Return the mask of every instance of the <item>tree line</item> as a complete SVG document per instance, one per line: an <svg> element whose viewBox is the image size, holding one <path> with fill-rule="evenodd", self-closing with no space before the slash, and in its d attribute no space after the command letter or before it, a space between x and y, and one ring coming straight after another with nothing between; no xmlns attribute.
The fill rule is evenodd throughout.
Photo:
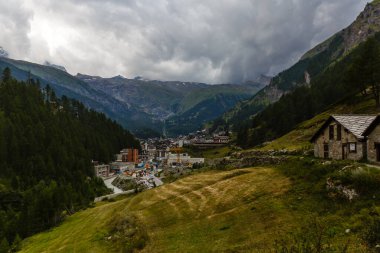
<svg viewBox="0 0 380 253"><path fill-rule="evenodd" d="M86 108L83 104L75 100L64 97L58 98L50 86L40 87L39 80L18 81L12 78L10 68L5 68L0 81L0 252L16 251L21 239L56 225L66 216L90 205L95 197L108 192L101 179L95 178L92 161L109 162L117 152L126 147L140 147L138 142L131 133L124 129L114 121L108 119L105 115Z"/></svg>

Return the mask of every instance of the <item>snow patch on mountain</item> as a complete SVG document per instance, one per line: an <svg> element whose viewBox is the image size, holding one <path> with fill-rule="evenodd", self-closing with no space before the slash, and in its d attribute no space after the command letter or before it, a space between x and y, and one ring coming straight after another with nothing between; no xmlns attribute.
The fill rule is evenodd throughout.
<svg viewBox="0 0 380 253"><path fill-rule="evenodd" d="M8 58L9 56L8 52L4 49L2 49L4 48L0 46L0 57Z"/></svg>

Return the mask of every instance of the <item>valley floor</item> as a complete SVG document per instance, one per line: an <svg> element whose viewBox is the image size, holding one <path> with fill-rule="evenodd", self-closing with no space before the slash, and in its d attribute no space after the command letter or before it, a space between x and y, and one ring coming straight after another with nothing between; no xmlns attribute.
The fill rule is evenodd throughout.
<svg viewBox="0 0 380 253"><path fill-rule="evenodd" d="M140 248L142 252L273 252L276 241L288 240L291 232L298 231L299 227L313 221L313 205L309 206L308 200L301 209L291 201L304 201L297 198L290 190L293 184L290 178L281 173L278 169L259 167L226 171L212 171L196 174L125 199L110 203L102 202L95 207L78 213L68 218L62 225L51 230L34 236L24 241L21 252L120 252L123 247L126 251ZM340 235L333 240L337 243L350 240L350 252L364 252L358 238L354 234L345 235L342 229ZM128 227L128 233L118 233L115 227L115 219L120 221L116 227ZM120 243L120 236L131 237L122 239L122 247Z"/></svg>

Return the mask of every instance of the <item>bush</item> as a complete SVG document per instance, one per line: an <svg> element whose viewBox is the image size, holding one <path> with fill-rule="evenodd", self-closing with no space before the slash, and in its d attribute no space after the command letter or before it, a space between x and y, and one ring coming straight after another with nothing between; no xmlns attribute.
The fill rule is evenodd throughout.
<svg viewBox="0 0 380 253"><path fill-rule="evenodd" d="M283 238L275 242L274 251L277 253L310 253L347 252L349 245L349 241L343 245L339 246L332 246L337 232L334 227L329 226L328 222L323 222L315 218L309 223L305 226L295 233L290 235L286 238Z"/></svg>
<svg viewBox="0 0 380 253"><path fill-rule="evenodd" d="M354 166L349 166L335 173L332 177L335 180L339 180L342 185L349 186L354 189L362 196L367 196L371 197L375 194L380 192L379 190L380 178L379 172L374 170L365 170L360 167Z"/></svg>
<svg viewBox="0 0 380 253"><path fill-rule="evenodd" d="M10 249L9 244L6 238L3 238L0 243L0 253L5 253L9 252Z"/></svg>
<svg viewBox="0 0 380 253"><path fill-rule="evenodd" d="M329 175L341 168L348 163L346 162L328 161L328 162L316 159L312 159L306 158L302 159L298 158L294 158L292 159L288 159L288 162L282 164L279 168L285 175L294 179L302 179L309 182L316 182L327 179L328 175Z"/></svg>
<svg viewBox="0 0 380 253"><path fill-rule="evenodd" d="M116 215L112 220L109 225L109 233L106 238L117 248L122 252L133 252L136 250L140 250L144 248L148 240L148 236L145 229L135 216L127 216L121 213Z"/></svg>
<svg viewBox="0 0 380 253"><path fill-rule="evenodd" d="M366 227L363 238L367 244L370 249L374 248L378 245L380 245L380 214L376 211L372 211L371 214L370 218L366 225Z"/></svg>

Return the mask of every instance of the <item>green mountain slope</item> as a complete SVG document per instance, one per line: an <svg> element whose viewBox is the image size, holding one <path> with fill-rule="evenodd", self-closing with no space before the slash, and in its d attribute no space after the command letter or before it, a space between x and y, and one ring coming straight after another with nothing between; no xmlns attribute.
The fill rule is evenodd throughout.
<svg viewBox="0 0 380 253"><path fill-rule="evenodd" d="M108 162L112 160L115 153L126 147L139 147L139 142L127 131L104 115L88 109L78 101L65 98L58 98L52 90L45 89L43 94L38 84L33 81L29 83L18 82L9 76L9 72L5 72L0 84L0 242L3 247L7 242L16 244L19 239L47 229L60 223L65 215L75 212L90 205L95 196L102 195L108 192L101 180L94 175L92 160L103 162ZM3 253L7 251L0 247Z"/></svg>
<svg viewBox="0 0 380 253"><path fill-rule="evenodd" d="M222 92L211 95L211 94L200 94L198 98L200 101L192 107L186 111L175 116L168 118L165 122L167 131L172 134L178 135L190 133L199 130L200 126L204 125L212 119L214 119L221 115L239 102L247 98L247 95L243 94L225 93ZM201 100L200 98L202 95L205 97Z"/></svg>
<svg viewBox="0 0 380 253"><path fill-rule="evenodd" d="M264 233L266 226L273 226L274 230L282 233L293 226L289 223L284 222L294 220L294 215L284 210L271 210L264 207L276 204L280 209L284 205L281 198L288 188L290 182L283 176L274 170L266 168L220 172L211 172L195 175L118 202L104 205L79 213L71 217L62 225L50 232L43 233L29 239L25 243L21 252L69 252L75 250L79 252L120 252L120 245L106 238L112 235L111 228L112 219L127 219L134 216L137 221L137 226L143 227L147 234L142 252L205 252L229 250L238 251L259 245L271 240L271 235ZM265 215L278 215L276 219L265 221ZM257 194L261 197L253 202L248 200ZM268 179L276 183L276 187L272 184L268 184ZM211 238L218 238L216 242L210 243ZM69 231L78 231L73 233Z"/></svg>
<svg viewBox="0 0 380 253"><path fill-rule="evenodd" d="M292 92L284 96L277 102L269 106L257 115L245 125L242 125L238 133L238 141L240 145L247 146L252 146L275 139L291 130L299 124L326 110L333 105L338 103L346 99L350 99L360 92L365 97L373 99L377 96L375 91L378 90L378 81L372 79L379 73L376 66L380 64L380 45L380 33L375 36L353 50L339 61L314 78L310 86L303 86L299 87ZM374 89L370 84L376 84Z"/></svg>
<svg viewBox="0 0 380 253"><path fill-rule="evenodd" d="M239 104L234 108L223 115L222 119L231 125L246 120L261 111L269 105L279 100L284 95L290 92L300 86L305 85L312 81L329 66L334 64L350 52L350 51L376 33L380 31L380 1L373 1L366 6L365 9L349 27L339 32L324 42L318 45L307 53L292 67L280 73L272 79L271 84L266 87L250 99Z"/></svg>
<svg viewBox="0 0 380 253"><path fill-rule="evenodd" d="M34 79L39 79L42 86L49 84L56 92L60 96L64 95L70 98L76 99L80 101L90 108L103 113L116 120L125 127L131 129L151 123L144 113L145 112L138 112L117 100L100 91L95 90L86 83L72 76L66 72L52 67L23 61L19 61L6 58L0 58L0 72L6 67L10 68L15 78L19 80L26 81L30 77Z"/></svg>

